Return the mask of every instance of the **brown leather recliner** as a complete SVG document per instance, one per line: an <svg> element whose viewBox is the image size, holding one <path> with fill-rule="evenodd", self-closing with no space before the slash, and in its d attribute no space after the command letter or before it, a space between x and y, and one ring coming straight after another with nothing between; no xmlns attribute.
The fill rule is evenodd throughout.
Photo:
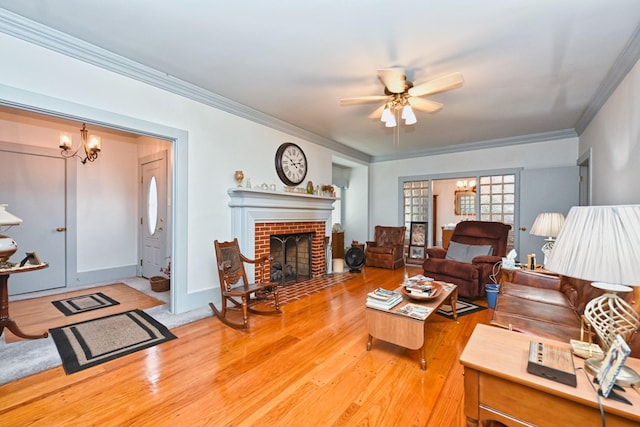
<svg viewBox="0 0 640 427"><path fill-rule="evenodd" d="M459 296L469 299L475 299L487 295L483 285L490 283L495 283L498 278L500 263L506 253L508 233L512 226L498 222L476 221L464 221L457 224L452 236L450 244L447 250L440 247L427 248L427 257L423 264L424 275L442 281L457 284Z"/></svg>
<svg viewBox="0 0 640 427"><path fill-rule="evenodd" d="M365 265L368 266L395 269L404 266L404 244L406 227L386 226L375 226L374 241L367 241L365 252Z"/></svg>

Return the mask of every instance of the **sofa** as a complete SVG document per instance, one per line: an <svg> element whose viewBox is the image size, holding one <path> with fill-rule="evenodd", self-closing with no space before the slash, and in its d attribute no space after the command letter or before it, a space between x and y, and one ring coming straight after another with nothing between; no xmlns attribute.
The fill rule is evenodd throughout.
<svg viewBox="0 0 640 427"><path fill-rule="evenodd" d="M374 241L366 241L365 258L365 266L385 268L394 270L404 266L404 246L406 227L402 226L384 226L376 225L374 232Z"/></svg>
<svg viewBox="0 0 640 427"><path fill-rule="evenodd" d="M492 315L490 324L524 333L566 342L581 338L582 314L587 303L592 299L602 294L602 290L592 287L589 282L566 277L526 270L506 270L502 269L500 289ZM630 344L633 357L640 357L640 334L636 334ZM620 295L629 301L633 300L633 294ZM588 339L585 328L584 340ZM595 343L598 337L593 337Z"/></svg>
<svg viewBox="0 0 640 427"><path fill-rule="evenodd" d="M458 288L458 295L463 298L472 299L480 298L486 295L485 284L496 283L495 276L499 273L500 263L506 253L508 234L511 226L500 222L482 221L463 221L456 225L447 249L440 247L431 247L426 249L427 257L423 263L424 275L438 280L456 284Z"/></svg>

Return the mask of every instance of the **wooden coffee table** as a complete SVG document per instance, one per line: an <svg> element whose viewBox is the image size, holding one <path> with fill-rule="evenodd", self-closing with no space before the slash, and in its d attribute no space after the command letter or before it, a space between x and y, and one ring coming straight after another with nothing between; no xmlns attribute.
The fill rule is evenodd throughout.
<svg viewBox="0 0 640 427"><path fill-rule="evenodd" d="M452 308L454 319L457 319L456 304L458 293L456 285L440 282L444 288L442 292L435 300L421 301L412 299L403 294L403 301L388 311L366 307L365 311L368 333L367 352L371 349L373 338L378 339L413 350L420 349L420 364L422 370L426 370L427 366L425 354L425 337L427 329L427 321L445 302L449 302ZM424 320L415 319L395 312L406 303L411 303L430 308L432 310ZM402 286L394 290L401 292Z"/></svg>

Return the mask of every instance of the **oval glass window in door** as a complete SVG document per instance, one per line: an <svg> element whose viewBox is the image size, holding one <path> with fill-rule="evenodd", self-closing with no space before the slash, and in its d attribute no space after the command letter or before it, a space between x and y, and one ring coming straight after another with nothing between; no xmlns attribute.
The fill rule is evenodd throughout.
<svg viewBox="0 0 640 427"><path fill-rule="evenodd" d="M148 231L150 235L154 235L157 227L158 217L158 196L156 176L152 176L149 183L147 198L147 217Z"/></svg>

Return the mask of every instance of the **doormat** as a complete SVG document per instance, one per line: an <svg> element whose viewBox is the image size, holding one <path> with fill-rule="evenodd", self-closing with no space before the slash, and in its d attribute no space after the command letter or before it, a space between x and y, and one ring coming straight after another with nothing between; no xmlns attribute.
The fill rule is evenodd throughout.
<svg viewBox="0 0 640 427"><path fill-rule="evenodd" d="M120 304L119 302L100 292L99 293L77 296L60 300L52 301L52 304L66 316L68 316Z"/></svg>
<svg viewBox="0 0 640 427"><path fill-rule="evenodd" d="M456 303L456 312L458 317L470 314L481 311L487 309L487 307L476 305L476 304L458 299ZM449 319L453 319L453 312L451 307L452 306L444 303L436 313Z"/></svg>
<svg viewBox="0 0 640 427"><path fill-rule="evenodd" d="M65 373L70 374L123 356L177 338L166 327L141 310L135 310L111 315L62 327L49 329L60 355Z"/></svg>

